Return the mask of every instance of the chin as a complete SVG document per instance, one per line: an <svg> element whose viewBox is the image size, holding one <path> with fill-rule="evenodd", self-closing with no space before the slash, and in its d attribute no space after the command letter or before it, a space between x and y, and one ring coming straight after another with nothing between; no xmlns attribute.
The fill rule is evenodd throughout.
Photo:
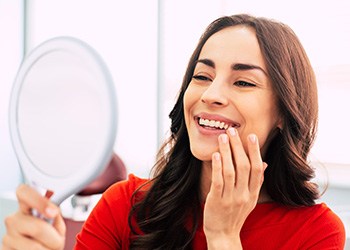
<svg viewBox="0 0 350 250"><path fill-rule="evenodd" d="M209 149L208 147L204 148L191 147L191 152L195 158L196 157L199 160L204 162L205 161L211 161L212 159L212 155L213 153L218 151L218 148Z"/></svg>

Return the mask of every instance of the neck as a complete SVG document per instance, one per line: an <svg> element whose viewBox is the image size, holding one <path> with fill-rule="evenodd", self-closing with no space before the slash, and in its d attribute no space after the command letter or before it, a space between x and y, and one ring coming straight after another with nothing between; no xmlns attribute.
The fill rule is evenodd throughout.
<svg viewBox="0 0 350 250"><path fill-rule="evenodd" d="M202 165L201 179L200 183L201 193L201 200L204 202L210 190L211 182L212 171L211 162L203 162ZM270 202L273 200L272 199L268 194L266 190L265 185L263 185L260 191L259 196L257 203L265 203Z"/></svg>

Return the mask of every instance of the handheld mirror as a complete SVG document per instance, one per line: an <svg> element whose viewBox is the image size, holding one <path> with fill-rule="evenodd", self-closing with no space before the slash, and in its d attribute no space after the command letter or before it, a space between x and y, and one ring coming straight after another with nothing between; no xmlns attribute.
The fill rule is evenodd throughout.
<svg viewBox="0 0 350 250"><path fill-rule="evenodd" d="M54 192L51 199L54 203L58 204L71 195L79 191L97 177L108 163L112 154L116 133L116 102L114 85L107 67L95 50L85 43L75 38L67 37L58 37L44 42L32 51L21 64L14 83L10 101L9 117L11 138L25 181L39 190L48 190Z"/></svg>

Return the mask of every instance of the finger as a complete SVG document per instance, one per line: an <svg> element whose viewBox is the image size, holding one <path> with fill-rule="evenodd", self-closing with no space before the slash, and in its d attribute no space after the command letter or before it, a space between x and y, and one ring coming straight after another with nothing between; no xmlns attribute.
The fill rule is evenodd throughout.
<svg viewBox="0 0 350 250"><path fill-rule="evenodd" d="M10 238L9 235L5 234L2 238L1 250L13 250L13 248L11 246L11 240L8 238Z"/></svg>
<svg viewBox="0 0 350 250"><path fill-rule="evenodd" d="M260 151L258 140L257 136L254 134L250 134L247 139L248 151L250 162L251 168L249 184L249 190L255 194L256 195L258 195L261 187L262 182L261 181L263 177L263 164Z"/></svg>
<svg viewBox="0 0 350 250"><path fill-rule="evenodd" d="M66 226L63 218L60 213L58 216L56 216L53 222L53 224L52 224L59 234L60 235L63 237L65 237L66 233Z"/></svg>
<svg viewBox="0 0 350 250"><path fill-rule="evenodd" d="M12 250L12 249L5 245L4 244L3 242L0 246L0 249L3 250Z"/></svg>
<svg viewBox="0 0 350 250"><path fill-rule="evenodd" d="M41 245L51 249L58 249L63 248L64 242L64 235L59 234L53 226L45 221L41 219L28 215L24 214L20 212L18 212L12 216L6 217L6 226L9 230L8 229L8 234L13 237L17 237L22 239L22 237L31 239L37 242Z"/></svg>
<svg viewBox="0 0 350 250"><path fill-rule="evenodd" d="M223 197L230 197L231 199L234 190L235 182L235 171L233 163L232 155L229 140L227 134L221 134L218 139L219 139L219 150L221 155L222 161L222 173L224 181L223 193Z"/></svg>
<svg viewBox="0 0 350 250"><path fill-rule="evenodd" d="M6 250L25 249L32 249L45 250L49 248L46 248L39 243L32 239L30 239L20 235L18 235L15 237L14 237L10 235L5 235L3 238L3 245L1 249L2 250Z"/></svg>
<svg viewBox="0 0 350 250"><path fill-rule="evenodd" d="M31 214L32 209L36 209L39 213L43 215L47 218L53 218L58 215L59 211L58 207L51 202L45 197L44 197L34 189L28 185L22 184L17 188L16 192L17 198L19 202L19 206L20 210L21 211L25 214Z"/></svg>
<svg viewBox="0 0 350 250"><path fill-rule="evenodd" d="M234 128L229 128L228 131L230 142L231 147L234 160L234 163L236 171L236 187L241 190L245 189L248 187L250 175L250 163L247 155L244 149L243 145L236 129Z"/></svg>
<svg viewBox="0 0 350 250"><path fill-rule="evenodd" d="M220 153L216 152L212 154L212 180L210 190L212 197L217 197L221 198L222 196L224 183L222 173L222 166L221 157Z"/></svg>
<svg viewBox="0 0 350 250"><path fill-rule="evenodd" d="M3 250L15 250L13 248L9 248L8 246L3 245L2 244L0 249Z"/></svg>

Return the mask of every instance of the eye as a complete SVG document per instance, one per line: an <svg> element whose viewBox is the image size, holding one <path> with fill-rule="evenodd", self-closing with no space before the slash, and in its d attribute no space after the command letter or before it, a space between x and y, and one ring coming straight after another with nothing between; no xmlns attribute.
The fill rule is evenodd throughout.
<svg viewBox="0 0 350 250"><path fill-rule="evenodd" d="M203 75L194 75L192 78L198 81L211 81L211 79L210 78Z"/></svg>
<svg viewBox="0 0 350 250"><path fill-rule="evenodd" d="M237 81L233 84L239 87L253 87L257 85L244 81Z"/></svg>

